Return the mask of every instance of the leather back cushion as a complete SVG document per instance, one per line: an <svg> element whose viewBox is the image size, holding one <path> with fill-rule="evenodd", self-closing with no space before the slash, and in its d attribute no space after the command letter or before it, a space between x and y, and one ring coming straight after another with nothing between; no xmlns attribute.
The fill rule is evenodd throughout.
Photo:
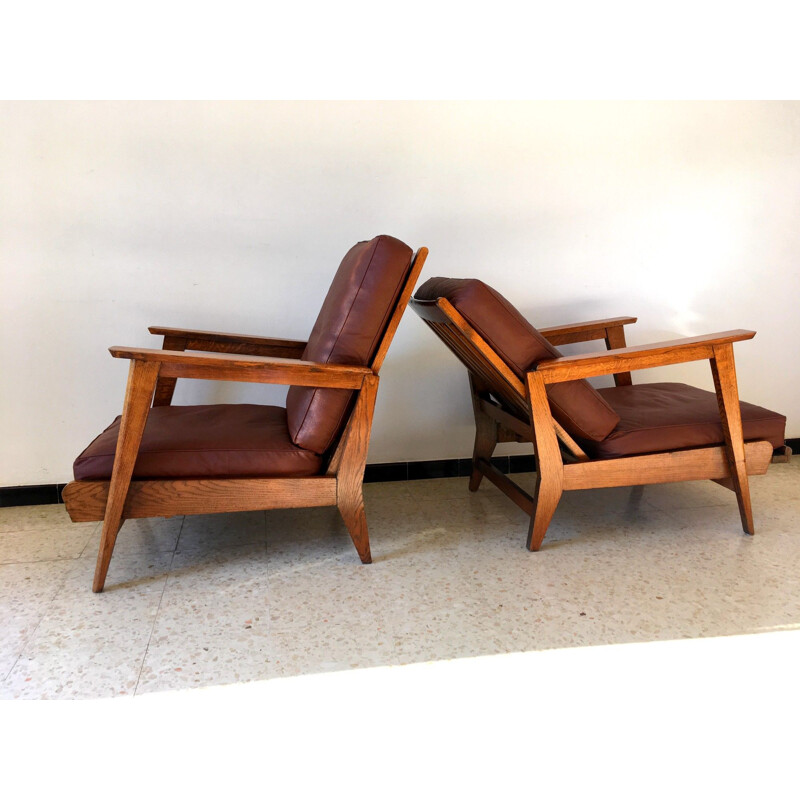
<svg viewBox="0 0 800 800"><path fill-rule="evenodd" d="M561 353L542 336L504 297L480 280L473 279L430 278L416 292L416 299L431 300L445 297L505 361L518 377L524 380L525 373L542 360L559 357ZM621 420L611 407L586 380L577 380L548 386L547 391L553 415L572 437L602 442Z"/></svg>
<svg viewBox="0 0 800 800"><path fill-rule="evenodd" d="M412 257L412 249L394 237L384 235L356 244L345 256L334 278L305 348L303 359L320 363L331 363L367 366L376 351L409 273ZM332 445L340 432L350 405L353 393L349 390L305 387L291 387L287 396L287 414L290 436L297 446L322 454Z"/></svg>

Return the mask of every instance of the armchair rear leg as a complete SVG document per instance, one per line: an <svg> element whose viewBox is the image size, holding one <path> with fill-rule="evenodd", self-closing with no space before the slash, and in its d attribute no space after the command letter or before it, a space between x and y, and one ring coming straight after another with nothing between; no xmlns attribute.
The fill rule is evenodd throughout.
<svg viewBox="0 0 800 800"><path fill-rule="evenodd" d="M477 466L480 459L490 460L498 442L498 423L482 411L480 404L479 391L475 377L470 373L470 384L476 429L472 461L472 467L469 482L469 492L476 492L483 478L483 474Z"/></svg>
<svg viewBox="0 0 800 800"><path fill-rule="evenodd" d="M176 386L177 378L162 378L157 383L153 400L153 406L167 406L171 405L174 392ZM187 342L187 338L165 335L163 342L162 349L182 352L186 350Z"/></svg>
<svg viewBox="0 0 800 800"><path fill-rule="evenodd" d="M732 343L714 346L714 358L710 360L725 439L725 448L731 475L731 487L736 493L743 530L750 535L754 535L754 526L746 465L741 416Z"/></svg>
<svg viewBox="0 0 800 800"><path fill-rule="evenodd" d="M102 592L118 532L123 522L123 513L132 474L154 391L160 365L156 362L131 361L123 411L109 490L93 584L93 592Z"/></svg>

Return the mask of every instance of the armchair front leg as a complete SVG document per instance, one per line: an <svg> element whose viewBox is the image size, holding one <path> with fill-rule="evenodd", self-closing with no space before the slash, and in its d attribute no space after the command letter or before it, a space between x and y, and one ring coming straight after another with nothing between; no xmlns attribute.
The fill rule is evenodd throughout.
<svg viewBox="0 0 800 800"><path fill-rule="evenodd" d="M527 373L527 389L530 401L534 446L536 457L536 482L527 545L529 551L538 551L563 492L564 480L564 467L543 378L536 371Z"/></svg>
<svg viewBox="0 0 800 800"><path fill-rule="evenodd" d="M125 504L132 475L158 376L160 366L159 362L132 360L130 366L123 410L102 530L101 540L93 583L93 591L97 593L103 589L117 535L122 524Z"/></svg>
<svg viewBox="0 0 800 800"><path fill-rule="evenodd" d="M733 350L733 344L714 345L713 356L710 360L725 441L725 449L731 475L731 484L737 498L743 529L747 534L754 535L754 526L744 448L743 433Z"/></svg>

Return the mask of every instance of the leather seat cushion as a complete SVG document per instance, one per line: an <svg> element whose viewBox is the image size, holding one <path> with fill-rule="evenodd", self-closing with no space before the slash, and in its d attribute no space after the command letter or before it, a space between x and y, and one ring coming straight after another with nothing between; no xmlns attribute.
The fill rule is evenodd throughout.
<svg viewBox="0 0 800 800"><path fill-rule="evenodd" d="M517 375L521 380L539 361L560 357L560 351L546 340L503 296L478 279L457 279L436 277L428 280L416 292L416 299L433 300L443 297L447 299ZM598 392L586 380L576 380L547 386L547 392L553 416L572 436L595 441L603 440L618 424L619 417Z"/></svg>
<svg viewBox="0 0 800 800"><path fill-rule="evenodd" d="M322 465L322 458L313 452L296 447L289 436L285 409L273 406L220 404L192 406L162 406L151 408L133 474L134 478L206 478L308 476L318 474ZM120 422L118 418L89 445L74 463L75 480L107 480L111 476Z"/></svg>
<svg viewBox="0 0 800 800"><path fill-rule="evenodd" d="M412 257L412 249L393 237L382 235L369 241L356 244L345 256L335 276L311 333L302 358L312 362L368 366L376 351L409 273ZM287 396L288 424L291 438L297 446L322 454L333 444L342 428L353 394L350 390L304 387L291 387Z"/></svg>
<svg viewBox="0 0 800 800"><path fill-rule="evenodd" d="M587 449L593 456L610 458L629 455L662 452L725 443L716 393L679 383L653 383L599 389L600 393L621 418L615 430L602 442L583 442ZM766 440L775 448L784 446L786 416L746 402L740 402L744 436L745 441Z"/></svg>

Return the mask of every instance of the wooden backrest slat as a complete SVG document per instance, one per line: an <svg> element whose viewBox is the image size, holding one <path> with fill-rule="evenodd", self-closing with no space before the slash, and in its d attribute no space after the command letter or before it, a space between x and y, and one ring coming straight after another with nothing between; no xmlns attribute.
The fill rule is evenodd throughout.
<svg viewBox="0 0 800 800"><path fill-rule="evenodd" d="M515 409L527 416L525 399L516 391L516 387L510 386L503 380L498 380L498 376L492 365L485 360L480 352L471 347L470 341L462 336L458 328L445 324L432 322L425 320L427 324L467 368L470 372L476 375L489 387L491 391L498 395Z"/></svg>
<svg viewBox="0 0 800 800"><path fill-rule="evenodd" d="M375 374L379 372L400 321L409 302L415 286L428 254L428 247L420 247L414 255L406 281L401 291L390 319L377 350L370 365Z"/></svg>
<svg viewBox="0 0 800 800"><path fill-rule="evenodd" d="M525 418L530 419L530 407L525 386L507 364L464 318L446 298L440 298L435 301L411 301L415 311L466 367L484 383L490 392L496 395ZM556 434L576 459L582 461L588 458L585 453L570 435L553 419Z"/></svg>

